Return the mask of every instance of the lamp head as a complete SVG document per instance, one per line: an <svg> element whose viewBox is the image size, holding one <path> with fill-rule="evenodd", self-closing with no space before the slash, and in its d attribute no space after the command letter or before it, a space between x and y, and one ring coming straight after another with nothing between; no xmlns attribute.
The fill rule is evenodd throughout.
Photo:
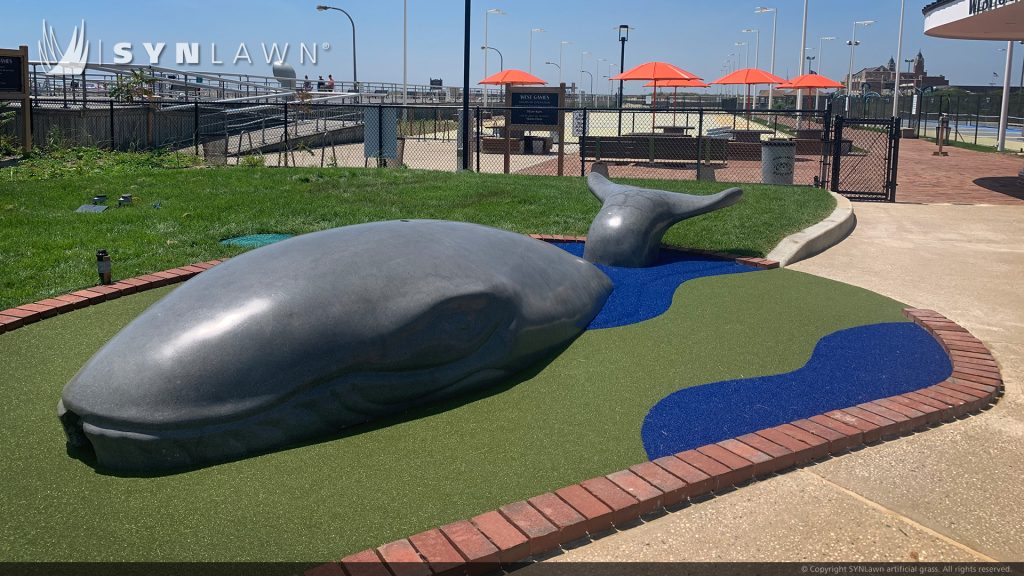
<svg viewBox="0 0 1024 576"><path fill-rule="evenodd" d="M862 21L857 21L856 20L855 25L869 26L875 23L877 21L871 20L866 20Z"/></svg>
<svg viewBox="0 0 1024 576"><path fill-rule="evenodd" d="M317 11L325 11L331 9L331 7L330 6L322 5L317 5L316 8Z"/></svg>
<svg viewBox="0 0 1024 576"><path fill-rule="evenodd" d="M631 29L629 25L619 25L618 27L619 37L620 41L628 41L629 37L629 32Z"/></svg>
<svg viewBox="0 0 1024 576"><path fill-rule="evenodd" d="M755 28L747 28L742 30L743 33L755 33L759 32L759 30Z"/></svg>
<svg viewBox="0 0 1024 576"><path fill-rule="evenodd" d="M535 28L531 29L531 32L545 32L545 29L541 28Z"/></svg>
<svg viewBox="0 0 1024 576"><path fill-rule="evenodd" d="M828 36L826 37L821 37L820 40L827 41L836 40L836 37Z"/></svg>
<svg viewBox="0 0 1024 576"><path fill-rule="evenodd" d="M502 10L503 9L497 8L487 9L487 14L503 15L507 15L507 13Z"/></svg>
<svg viewBox="0 0 1024 576"><path fill-rule="evenodd" d="M755 13L761 14L762 13L771 13L776 11L776 9L774 8L762 7L759 7L755 8Z"/></svg>

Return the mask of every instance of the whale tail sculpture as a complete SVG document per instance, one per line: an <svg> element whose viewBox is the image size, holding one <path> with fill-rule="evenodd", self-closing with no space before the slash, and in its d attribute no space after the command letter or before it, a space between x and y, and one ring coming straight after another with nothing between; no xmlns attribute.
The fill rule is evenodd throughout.
<svg viewBox="0 0 1024 576"><path fill-rule="evenodd" d="M732 188L709 196L691 195L617 184L609 181L607 167L602 163L596 163L587 178L588 189L603 204L600 212L590 226L583 258L593 263L625 267L642 267L651 265L657 257L663 236L671 226L683 220L729 206L739 201L743 193L740 188Z"/></svg>

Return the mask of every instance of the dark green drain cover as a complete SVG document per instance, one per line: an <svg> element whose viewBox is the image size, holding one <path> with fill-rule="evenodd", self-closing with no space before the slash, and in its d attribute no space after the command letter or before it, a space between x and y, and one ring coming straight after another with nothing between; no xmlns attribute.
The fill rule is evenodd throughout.
<svg viewBox="0 0 1024 576"><path fill-rule="evenodd" d="M255 234L253 235L242 236L223 240L219 243L227 245L239 246L249 248L256 248L275 243L293 237L289 234Z"/></svg>

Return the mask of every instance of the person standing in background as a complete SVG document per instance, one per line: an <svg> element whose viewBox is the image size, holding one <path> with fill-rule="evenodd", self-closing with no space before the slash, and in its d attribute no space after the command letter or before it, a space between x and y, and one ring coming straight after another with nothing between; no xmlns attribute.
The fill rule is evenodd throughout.
<svg viewBox="0 0 1024 576"><path fill-rule="evenodd" d="M324 85L325 83L322 75L321 74L318 78L317 85L317 92L322 92L324 89Z"/></svg>
<svg viewBox="0 0 1024 576"><path fill-rule="evenodd" d="M328 79L326 85L326 91L329 92L334 92L335 86L335 82L333 78L333 75L329 74Z"/></svg>

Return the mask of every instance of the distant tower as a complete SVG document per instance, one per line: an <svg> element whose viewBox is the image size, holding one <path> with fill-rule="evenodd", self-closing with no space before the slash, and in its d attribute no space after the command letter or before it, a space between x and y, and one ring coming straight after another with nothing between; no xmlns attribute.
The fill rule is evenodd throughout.
<svg viewBox="0 0 1024 576"><path fill-rule="evenodd" d="M892 56L888 62L887 67L888 71L893 72L897 71L896 70L896 63L893 57Z"/></svg>
<svg viewBox="0 0 1024 576"><path fill-rule="evenodd" d="M926 75L925 68L925 61L920 49L915 59L914 66L914 71L915 75L922 76Z"/></svg>

